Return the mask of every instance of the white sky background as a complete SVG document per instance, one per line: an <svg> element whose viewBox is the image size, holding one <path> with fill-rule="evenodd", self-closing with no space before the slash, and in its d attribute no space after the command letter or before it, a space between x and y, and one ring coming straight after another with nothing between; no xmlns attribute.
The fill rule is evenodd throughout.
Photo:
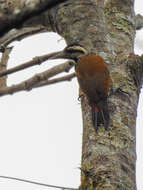
<svg viewBox="0 0 143 190"><path fill-rule="evenodd" d="M77 101L78 93L78 86L75 78L72 82L66 82L41 88L33 90L30 92L21 92L13 95L0 98L0 114L1 118L0 135L0 148L1 152L0 161L0 175L4 175L22 178L41 182L56 185L71 187L78 187L80 183L80 170L77 168L80 167L81 146L82 134L82 130L81 111L79 102ZM59 40L62 38L54 34L44 34L25 39L21 42L16 42L13 50L10 56L9 67L23 63L36 56L64 49L65 45L64 40ZM137 155L138 159L137 164L137 180L138 190L143 190L143 159L142 138L143 128L142 130L143 118L143 96L140 101L137 124ZM47 69L60 62L55 60L44 63L40 66L36 66L31 69L24 70L16 74L12 74L8 79L9 85L19 82L37 73ZM5 190L20 190L33 190L56 189L33 185L21 182L13 181L4 179L0 179L0 189ZM136 53L140 54L143 53L143 30L138 32L137 31L136 46ZM143 13L143 1L141 5L141 0L136 0L135 8L137 13Z"/></svg>

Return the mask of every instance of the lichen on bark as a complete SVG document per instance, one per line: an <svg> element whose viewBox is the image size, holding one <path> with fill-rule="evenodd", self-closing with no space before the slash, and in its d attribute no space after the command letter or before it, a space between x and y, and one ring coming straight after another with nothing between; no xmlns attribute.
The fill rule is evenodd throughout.
<svg viewBox="0 0 143 190"><path fill-rule="evenodd" d="M110 97L109 101L111 109L110 114L111 119L109 131L105 131L102 126L96 134L92 126L90 110L87 99L83 98L81 102L82 106L83 124L82 161L81 164L81 182L80 189L84 190L103 189L125 189L136 190L135 179L135 163L136 159L135 146L135 125L136 111L138 99L138 95L134 89L136 89L133 79L129 72L127 72L126 61L120 61L131 52L133 52L133 47L135 32L133 1L114 0L114 1L106 0L108 1L98 1L94 0L86 2L81 0L75 1L72 0L61 4L58 8L56 16L57 32L64 37L68 45L74 43L78 43L87 48L89 52L93 52L102 56L106 61L108 63L113 83L113 88L121 88L125 93L117 94Z"/></svg>
<svg viewBox="0 0 143 190"><path fill-rule="evenodd" d="M68 0L50 9L48 13L45 10L44 15L48 19L44 18L44 23L50 25L52 30L65 38L67 45L75 43L83 45L89 52L98 54L106 60L111 76L113 84L113 90L120 89L122 90L109 97L110 118L110 126L107 132L105 131L103 126L100 127L97 134L93 128L91 120L91 110L86 97L82 98L81 102L83 122L82 157L81 166L81 184L79 188L81 190L118 190L136 190L135 173L135 167L136 157L135 146L136 142L135 137L135 128L136 112L141 84L142 78L142 58L136 59L128 54L133 55L135 31L136 25L135 26L134 0L91 0L87 1L81 0Z"/></svg>

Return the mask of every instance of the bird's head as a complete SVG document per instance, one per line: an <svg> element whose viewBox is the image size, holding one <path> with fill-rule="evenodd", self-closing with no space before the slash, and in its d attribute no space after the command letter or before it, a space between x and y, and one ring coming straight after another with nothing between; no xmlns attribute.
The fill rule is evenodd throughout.
<svg viewBox="0 0 143 190"><path fill-rule="evenodd" d="M59 58L64 59L70 59L76 61L77 61L79 57L83 56L88 54L87 50L83 47L81 45L73 44L74 45L70 45L66 47L63 51L58 52L52 57L49 59L61 59Z"/></svg>

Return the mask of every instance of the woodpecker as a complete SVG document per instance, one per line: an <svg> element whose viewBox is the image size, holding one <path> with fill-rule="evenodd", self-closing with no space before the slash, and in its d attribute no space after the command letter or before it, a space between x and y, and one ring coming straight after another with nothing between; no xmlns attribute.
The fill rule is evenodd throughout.
<svg viewBox="0 0 143 190"><path fill-rule="evenodd" d="M80 88L83 93L87 98L90 106L91 108L92 116L92 120L94 128L97 131L100 125L103 124L106 131L108 129L109 121L109 113L107 100L111 86L111 80L109 71L107 65L101 56L92 53L88 53L88 52L85 48L80 45L76 44L75 44L67 46L63 51L62 51L56 54L52 59L62 58L67 59L71 59L75 61L76 62L75 66L75 70L77 78Z"/></svg>

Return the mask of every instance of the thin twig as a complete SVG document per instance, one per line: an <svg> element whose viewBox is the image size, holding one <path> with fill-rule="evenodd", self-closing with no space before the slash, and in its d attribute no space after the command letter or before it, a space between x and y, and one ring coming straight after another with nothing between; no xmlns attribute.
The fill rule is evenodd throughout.
<svg viewBox="0 0 143 190"><path fill-rule="evenodd" d="M51 53L49 54L45 54L45 55L33 58L32 60L20 65L7 70L3 71L0 72L0 77L2 77L6 75L11 74L16 72L27 68L30 67L37 65L39 65L45 61L49 59L53 56L57 54L59 51L57 52Z"/></svg>
<svg viewBox="0 0 143 190"><path fill-rule="evenodd" d="M50 187L54 188L58 188L68 190L79 190L76 188L72 188L59 186L51 185L43 183L33 181L19 178L7 176L0 176L0 178L8 179L20 181L33 184L37 185Z"/></svg>

